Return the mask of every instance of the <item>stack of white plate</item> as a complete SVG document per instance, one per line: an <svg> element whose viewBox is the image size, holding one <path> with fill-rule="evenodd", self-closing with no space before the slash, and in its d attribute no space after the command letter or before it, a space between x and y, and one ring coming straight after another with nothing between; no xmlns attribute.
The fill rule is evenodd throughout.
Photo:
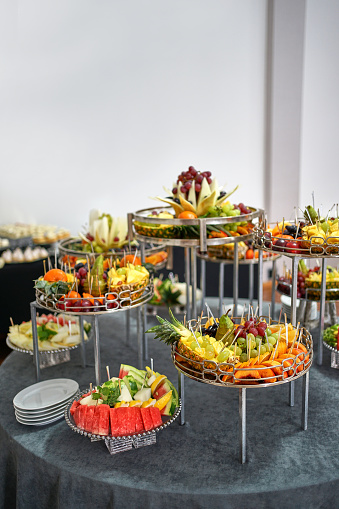
<svg viewBox="0 0 339 509"><path fill-rule="evenodd" d="M21 391L14 397L13 402L17 421L22 424L40 426L55 422L63 417L65 409L68 404L74 397L79 390L79 386L76 381L69 379L53 379L37 383L26 388Z"/></svg>

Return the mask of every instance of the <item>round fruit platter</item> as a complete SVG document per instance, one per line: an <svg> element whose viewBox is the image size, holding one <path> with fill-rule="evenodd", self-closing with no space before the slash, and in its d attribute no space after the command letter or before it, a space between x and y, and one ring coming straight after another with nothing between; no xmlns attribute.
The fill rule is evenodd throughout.
<svg viewBox="0 0 339 509"><path fill-rule="evenodd" d="M335 257L339 256L339 240L338 219L331 221L329 219L327 224L329 229L325 232L321 225L308 223L302 220L277 222L275 227L271 228L264 223L254 226L254 246L269 252L282 254L292 257L296 256L304 258L308 258Z"/></svg>
<svg viewBox="0 0 339 509"><path fill-rule="evenodd" d="M143 242L147 242L150 238L157 243L164 243L168 245L194 247L199 245L202 250L202 246L217 245L249 240L253 238L252 230L248 230L239 236L234 236L231 231L226 230L224 226L235 224L234 216L226 217L213 217L199 218L199 217L184 219L173 217L170 213L170 207L164 207L160 209L158 207L139 210L130 215L133 226L133 234L135 238ZM237 222L248 223L256 218L261 218L263 215L263 210L250 207L248 213L238 215L236 218Z"/></svg>
<svg viewBox="0 0 339 509"><path fill-rule="evenodd" d="M198 249L197 254L198 258L208 261L216 263L233 264L234 262L234 258L220 256L215 252L211 250L211 252L203 253ZM249 258L243 257L245 258L239 258L239 265L252 265L258 264L258 256L253 257ZM280 258L282 256L279 254L270 252L263 255L263 261L274 261Z"/></svg>
<svg viewBox="0 0 339 509"><path fill-rule="evenodd" d="M166 376L155 372L146 366L146 370L139 370L129 365L121 365L119 376L110 378L100 386L83 391L70 401L65 409L65 420L73 431L94 441L104 440L111 454L156 443L156 433L164 429L174 422L181 412L181 403L176 390Z"/></svg>
<svg viewBox="0 0 339 509"><path fill-rule="evenodd" d="M105 252L85 251L83 249L82 238L74 238L63 240L59 245L59 266L70 265L71 269L81 261L85 261L87 256L93 257L97 257L103 254L105 258L109 258L112 262L114 260L118 262L125 257L128 256L133 258L135 256L140 258L140 250L138 245L131 245L124 249L120 248L111 249ZM155 266L153 267L158 269L165 268L167 261L168 253L159 249L159 246L156 246L148 242L145 246L145 262Z"/></svg>
<svg viewBox="0 0 339 509"><path fill-rule="evenodd" d="M190 378L202 382L219 386L242 388L258 388L272 386L290 382L302 376L310 369L313 359L313 344L311 335L304 327L295 327L290 323L281 323L265 317L258 317L248 316L246 321L243 317L229 318L226 312L218 321L211 317L202 317L197 320L191 320L184 325L172 316L172 323L162 318L157 317L160 324L146 331L155 333L157 337L171 345L172 350L172 360L177 369Z"/></svg>
<svg viewBox="0 0 339 509"><path fill-rule="evenodd" d="M127 263L125 267L116 268L114 264L104 273L104 256L100 255L89 269L84 266L80 267L78 272L66 272L60 269L52 269L35 281L36 301L38 305L45 309L56 311L62 311L73 314L91 315L114 312L128 308L139 306L149 301L154 292L153 277L144 266Z"/></svg>

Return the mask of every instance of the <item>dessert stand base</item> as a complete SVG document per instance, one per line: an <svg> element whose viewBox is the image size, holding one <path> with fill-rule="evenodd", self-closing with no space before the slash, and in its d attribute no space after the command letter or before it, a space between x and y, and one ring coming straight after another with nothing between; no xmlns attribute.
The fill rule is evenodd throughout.
<svg viewBox="0 0 339 509"><path fill-rule="evenodd" d="M120 452L124 452L133 448L140 448L146 446L152 445L156 443L156 432L149 432L149 434L145 436L141 436L110 438L105 438L105 443L110 454L112 455L116 454Z"/></svg>
<svg viewBox="0 0 339 509"><path fill-rule="evenodd" d="M40 370L45 368L67 362L69 362L71 357L70 354L70 350L66 351L49 353L41 353L39 357Z"/></svg>

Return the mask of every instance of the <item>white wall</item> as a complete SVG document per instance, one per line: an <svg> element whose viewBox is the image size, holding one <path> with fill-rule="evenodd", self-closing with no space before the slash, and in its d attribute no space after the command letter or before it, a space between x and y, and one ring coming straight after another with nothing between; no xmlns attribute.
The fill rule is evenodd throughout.
<svg viewBox="0 0 339 509"><path fill-rule="evenodd" d="M301 171L300 206L312 204L312 190L315 195L315 204L325 215L333 204L339 202L339 58L339 4L337 0L307 0L306 23L304 82L301 158Z"/></svg>
<svg viewBox="0 0 339 509"><path fill-rule="evenodd" d="M0 222L25 221L49 223L67 227L75 234L87 220L89 209L96 207L115 216L157 204L148 197L164 194L162 184L170 188L178 173L192 164L198 169L211 171L221 183L228 182L227 190L238 183L242 185L233 200L263 207L264 87L266 0L180 0L167 1L161 0L100 0L33 0L6 1L7 11L6 21L7 35L1 80L0 154L1 176L0 205ZM17 41L13 36L17 25Z"/></svg>

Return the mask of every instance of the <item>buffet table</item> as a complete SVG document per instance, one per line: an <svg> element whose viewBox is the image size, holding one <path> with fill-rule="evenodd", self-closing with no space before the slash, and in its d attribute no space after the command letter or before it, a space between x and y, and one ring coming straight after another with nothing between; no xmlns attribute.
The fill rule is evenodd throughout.
<svg viewBox="0 0 339 509"><path fill-rule="evenodd" d="M43 427L23 426L16 421L12 404L13 397L21 390L35 382L35 370L30 356L17 352L11 353L0 368L1 399L0 430L0 508L36 508L157 508L161 507L216 508L302 508L339 507L339 371L330 368L330 353L326 349L322 367L314 362L310 372L310 388L308 430L301 431L301 380L295 381L295 407L288 406L288 386L284 385L255 391L248 390L247 403L248 462L243 465L239 462L238 425L238 391L202 384L189 379L185 380L185 425L181 427L178 420L157 434L157 444L110 456L104 442L91 442L89 438L74 433L64 420ZM125 316L118 314L99 318L103 380L105 376L104 366L109 365L111 376L117 376L121 364L137 365L138 357L136 339L136 321L133 313L131 321L130 345L125 344ZM42 369L41 380L64 377L78 381L81 390L86 389L95 379L93 345L87 343L87 367L83 369L80 349L72 350L70 362ZM149 354L154 360L154 369L165 374L176 384L177 374L170 357L170 347L155 340L149 335ZM149 325L156 323L153 317Z"/></svg>

